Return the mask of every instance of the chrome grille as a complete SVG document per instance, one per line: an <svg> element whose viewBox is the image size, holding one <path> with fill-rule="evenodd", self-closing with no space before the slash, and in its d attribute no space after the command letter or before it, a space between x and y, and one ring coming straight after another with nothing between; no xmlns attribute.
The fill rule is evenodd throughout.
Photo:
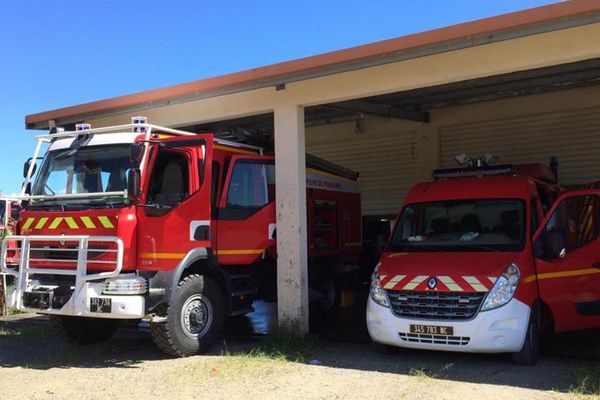
<svg viewBox="0 0 600 400"><path fill-rule="evenodd" d="M434 344L451 345L456 345L463 346L468 344L471 338L467 337L454 336L436 335L419 334L409 333L404 333L400 332L399 335L401 340L405 342L418 343Z"/></svg>
<svg viewBox="0 0 600 400"><path fill-rule="evenodd" d="M470 319L475 316L486 294L483 292L462 293L448 292L435 292L397 291L389 290L387 292L393 313L398 316L402 317L432 319L441 320L465 320Z"/></svg>

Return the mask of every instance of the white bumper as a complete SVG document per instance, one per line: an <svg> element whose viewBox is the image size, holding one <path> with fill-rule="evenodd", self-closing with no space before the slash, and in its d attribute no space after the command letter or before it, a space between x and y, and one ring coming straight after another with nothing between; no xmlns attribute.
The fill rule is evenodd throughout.
<svg viewBox="0 0 600 400"><path fill-rule="evenodd" d="M366 319L369 333L374 342L401 347L435 350L490 353L515 352L521 350L525 339L525 335L530 313L530 307L515 299L497 309L478 313L475 318L467 321L454 321L415 319L402 318L395 316L389 308L378 305L369 296ZM452 340L453 344L439 343L445 340L437 340L438 343L432 343L432 338L428 335L406 336L410 331L410 324L445 326L451 326L454 331Z"/></svg>
<svg viewBox="0 0 600 400"><path fill-rule="evenodd" d="M79 293L74 292L70 299L59 309L50 308L46 309L32 308L24 306L18 299L20 294L16 288L11 290L7 295L7 303L9 307L16 308L22 311L53 315L78 316L115 319L142 319L145 315L145 299L143 295L108 295L102 294L103 282L86 282ZM111 299L111 308L110 312L91 312L90 307L92 297L96 298ZM37 291L40 287L29 289ZM51 287L44 287L44 289L54 289Z"/></svg>

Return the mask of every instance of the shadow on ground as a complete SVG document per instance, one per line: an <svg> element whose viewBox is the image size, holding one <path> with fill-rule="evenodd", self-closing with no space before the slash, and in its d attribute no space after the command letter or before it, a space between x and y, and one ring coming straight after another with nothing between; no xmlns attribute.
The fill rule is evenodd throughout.
<svg viewBox="0 0 600 400"><path fill-rule="evenodd" d="M543 357L535 367L524 367L512 365L508 356L436 352L398 349L382 353L369 343L364 324L364 314L360 315L360 304L354 309L343 309L334 317L325 317L314 314L312 324L316 345L307 350L303 362L330 367L397 374L465 382L513 386L541 390L568 391L572 389L580 372L600 367L600 331L591 331L557 336L552 344L545 346ZM20 367L38 369L81 367L86 368L140 368L142 363L168 359L154 345L147 329L131 327L119 329L110 341L95 345L81 346L59 341L52 334L45 317L27 315L15 318L9 321L0 322L0 368ZM210 352L214 355L243 353L247 354L260 346L266 333L273 329L275 309L273 305L259 304L255 315L230 319L226 324L224 338Z"/></svg>

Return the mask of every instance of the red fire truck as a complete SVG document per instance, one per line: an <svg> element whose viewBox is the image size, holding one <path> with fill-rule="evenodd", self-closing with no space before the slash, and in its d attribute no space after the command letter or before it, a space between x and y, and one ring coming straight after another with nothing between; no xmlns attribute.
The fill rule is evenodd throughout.
<svg viewBox="0 0 600 400"><path fill-rule="evenodd" d="M8 241L3 241L2 272L18 277L16 288L9 296L9 304L18 309L48 314L61 334L82 344L109 338L121 320L148 320L157 347L170 354L185 356L205 351L219 334L225 316L251 313L253 301L259 298L275 299L276 263L275 172L274 157L258 147L219 139L212 134L196 134L147 124L144 118L134 118L131 125L92 129L84 124L69 132L54 129L50 134L39 136L33 160L37 159L44 144L48 148L32 186L29 181L36 168L32 161L25 164L27 204L19 219L16 236L10 238L18 243L18 264L7 261ZM307 157L307 193L309 278L312 297L331 307L335 299L335 287L357 266L361 245L360 195L357 188L357 174L314 157Z"/></svg>
<svg viewBox="0 0 600 400"><path fill-rule="evenodd" d="M435 350L496 353L511 353L514 363L530 365L538 359L540 334L546 331L563 332L600 326L600 190L578 190L560 194L552 175L541 166L486 166L480 163L471 167L435 171L433 181L414 186L407 196L393 232L373 276L367 310L368 331L374 342L386 345Z"/></svg>

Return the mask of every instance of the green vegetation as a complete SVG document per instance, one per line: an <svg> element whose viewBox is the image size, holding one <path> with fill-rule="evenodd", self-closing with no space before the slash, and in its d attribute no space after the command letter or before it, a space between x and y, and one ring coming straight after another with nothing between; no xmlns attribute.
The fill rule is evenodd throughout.
<svg viewBox="0 0 600 400"><path fill-rule="evenodd" d="M572 387L572 392L579 394L585 395L600 396L600 365L597 365L591 368L579 368L574 371L575 379L575 384L573 388Z"/></svg>
<svg viewBox="0 0 600 400"><path fill-rule="evenodd" d="M51 330L48 324L34 324L18 327L20 326L16 326L8 327L7 324L0 324L0 338L8 338L20 336L29 338L33 338L45 336L51 334Z"/></svg>
<svg viewBox="0 0 600 400"><path fill-rule="evenodd" d="M419 368L413 368L409 371L409 375L424 379L442 379L446 377L447 371L455 364L449 363L437 369Z"/></svg>

